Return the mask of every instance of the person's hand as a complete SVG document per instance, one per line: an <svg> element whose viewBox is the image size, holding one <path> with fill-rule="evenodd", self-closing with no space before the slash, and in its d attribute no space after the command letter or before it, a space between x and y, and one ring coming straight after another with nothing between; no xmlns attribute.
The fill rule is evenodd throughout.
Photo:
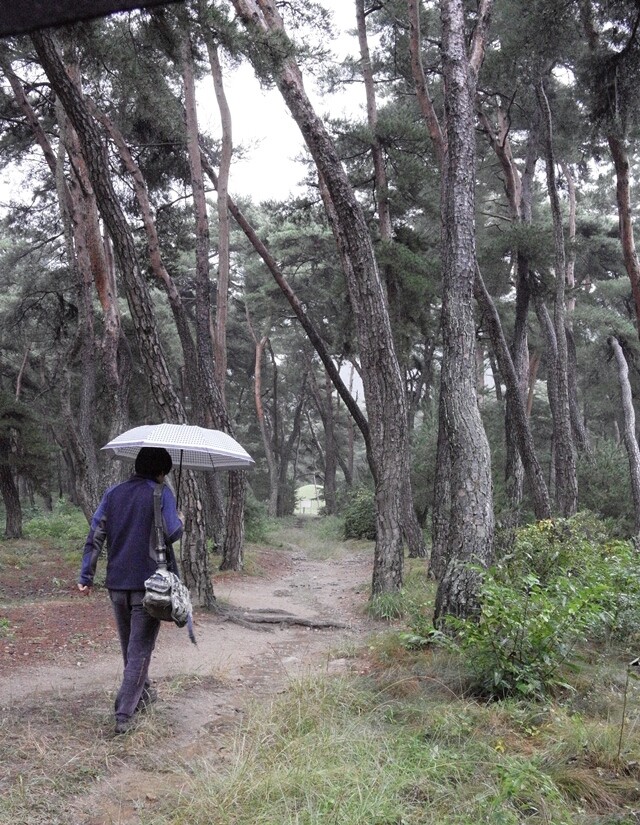
<svg viewBox="0 0 640 825"><path fill-rule="evenodd" d="M77 583L78 590L84 595L90 595L93 586L80 583Z"/></svg>
<svg viewBox="0 0 640 825"><path fill-rule="evenodd" d="M179 510L177 514L180 521L181 521L184 526L185 523L185 517L183 512Z"/></svg>

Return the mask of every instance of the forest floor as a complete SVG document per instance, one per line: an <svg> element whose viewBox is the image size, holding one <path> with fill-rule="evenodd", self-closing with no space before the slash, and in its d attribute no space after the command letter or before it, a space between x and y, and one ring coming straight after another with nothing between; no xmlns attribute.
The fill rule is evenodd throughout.
<svg viewBox="0 0 640 825"><path fill-rule="evenodd" d="M213 579L217 600L223 607L251 611L279 611L303 622L335 624L321 629L294 624L245 626L218 615L196 612L197 647L190 644L185 630L163 623L150 671L160 698L131 735L114 737L112 705L121 674L121 659L106 590L97 588L89 598L74 592L76 569L59 553L25 566L24 555L37 552L26 542L18 564L2 564L0 599L0 824L5 825L124 825L152 821L154 806L186 783L190 766L201 760L226 762L232 737L238 733L245 711L255 703L265 703L292 682L320 672L337 674L367 667L356 655L376 625L365 613L372 559L369 543L345 543L337 557L322 560L296 541L296 528L291 528L288 544L251 547L251 574L218 574ZM296 527L302 539L305 522L299 521Z"/></svg>

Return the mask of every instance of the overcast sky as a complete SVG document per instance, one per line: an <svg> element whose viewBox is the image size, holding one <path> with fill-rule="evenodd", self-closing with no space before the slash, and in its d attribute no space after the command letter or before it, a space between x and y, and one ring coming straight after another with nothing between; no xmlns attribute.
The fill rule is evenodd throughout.
<svg viewBox="0 0 640 825"><path fill-rule="evenodd" d="M244 146L246 158L233 160L230 179L230 194L250 196L257 202L268 199L285 199L293 192L304 174L304 167L295 160L302 150L303 143L298 127L292 119L277 89L261 90L250 65L245 64L238 69L227 70L225 74L225 89L231 113L234 146ZM353 34L356 24L354 0L321 0L324 6L333 12L335 28L341 33L332 46L337 56L342 57L349 53L357 54L357 40ZM320 116L330 111L335 116L364 104L364 90L362 86L331 98L320 98L309 78L305 78L305 87ZM214 137L220 137L220 124L211 81L209 78L200 94L201 106L203 96L210 93L212 106L202 106L200 116L203 129Z"/></svg>
<svg viewBox="0 0 640 825"><path fill-rule="evenodd" d="M298 128L289 113L277 89L262 90L251 67L246 61L240 68L225 68L225 90L231 111L234 146L243 149L244 158L236 157L233 161L230 180L230 195L235 196L251 196L255 202L270 199L285 199L296 190L305 173L304 166L296 160L303 148L303 142ZM339 33L332 47L337 57L343 58L348 53L357 54L358 46L354 32L356 24L354 0L321 0L322 4L333 12L335 28ZM322 115L330 111L333 116L356 110L364 104L364 88L360 86L329 98L325 96L321 99L310 78L305 78L305 87L318 113ZM220 121L211 77L201 83L198 94L200 128L215 138L220 138ZM28 201L31 197L30 187L16 185L20 172L16 169L13 174L0 177L0 208L11 199L19 199L21 192ZM34 148L34 155L42 162L39 148Z"/></svg>

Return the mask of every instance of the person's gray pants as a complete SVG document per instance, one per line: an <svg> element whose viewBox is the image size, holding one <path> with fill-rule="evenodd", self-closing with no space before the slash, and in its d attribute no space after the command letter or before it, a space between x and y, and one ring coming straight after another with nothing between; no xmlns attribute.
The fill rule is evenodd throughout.
<svg viewBox="0 0 640 825"><path fill-rule="evenodd" d="M145 688L149 685L148 672L152 654L160 626L160 621L149 615L142 604L145 591L109 590L115 616L124 664L123 680L115 701L115 714L117 722L130 720L137 708Z"/></svg>

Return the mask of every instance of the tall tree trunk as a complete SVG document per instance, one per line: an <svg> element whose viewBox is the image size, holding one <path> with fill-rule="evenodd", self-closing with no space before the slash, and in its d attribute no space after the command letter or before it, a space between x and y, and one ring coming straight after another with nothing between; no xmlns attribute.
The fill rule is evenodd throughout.
<svg viewBox="0 0 640 825"><path fill-rule="evenodd" d="M113 122L93 104L89 102L92 113L106 129L116 147L125 167L131 178L146 235L151 270L167 295L182 349L185 378L189 395L192 400L194 418L206 426L210 425L211 413L205 414L205 409L216 410L216 425L227 432L228 426L225 418L220 418L219 412L223 401L215 396L216 388L212 388L205 383L199 370L197 350L181 296L163 261L153 211L144 178L123 136ZM207 473L203 482L206 491L205 514L208 531L213 541L215 549L224 553L225 539L225 524L223 520L224 504L220 476L216 473ZM244 506L243 502L233 503L232 512L237 519L237 507L243 515ZM233 536L243 535L243 526L234 525L232 532ZM243 490L245 482L234 480L234 491ZM241 559L241 549L232 546L233 558Z"/></svg>
<svg viewBox="0 0 640 825"><path fill-rule="evenodd" d="M218 237L218 276L214 341L215 373L222 396L224 401L227 366L227 342L226 338L228 309L228 299L230 272L230 252L229 248L230 236L228 201L228 185L233 148L231 115L224 89L222 70L216 45L209 36L205 36L214 85L215 94L221 118L222 134L217 193Z"/></svg>
<svg viewBox="0 0 640 825"><path fill-rule="evenodd" d="M76 472L80 485L78 496L86 517L90 519L100 500L98 477L98 465L92 427L95 418L96 398L96 348L94 314L92 297L94 280L93 265L88 244L95 229L91 222L95 208L95 202L80 154L77 137L68 123L62 106L57 104L57 112L61 137L57 169L56 182L67 242L67 254L71 269L75 273L78 302L78 325L76 341L72 347L73 357L68 356L62 385L66 391L62 406L66 432L71 452L77 462ZM79 401L76 414L72 413L69 367L77 359L80 363ZM71 180L68 189L63 176L65 147L71 161ZM71 204L71 210L67 213L67 204Z"/></svg>
<svg viewBox="0 0 640 825"><path fill-rule="evenodd" d="M355 0L357 29L360 54L360 64L365 87L367 119L371 138L371 150L374 172L374 198L378 215L378 227L381 241L386 244L390 244L392 240L392 228L388 182L383 149L378 133L378 116L373 71L367 35L365 4L364 0ZM392 266L388 264L382 269L387 292L391 324L398 345L401 334L401 314L399 297L399 285Z"/></svg>
<svg viewBox="0 0 640 825"><path fill-rule="evenodd" d="M368 424L350 389L346 387L334 362L313 322L309 317L305 307L289 284L275 259L231 197L229 195L227 200L229 211L266 266L268 270L286 298L322 362L336 389L361 433L365 442L368 456L370 452L370 444ZM203 157L204 167L213 184L217 188L218 178L207 158Z"/></svg>
<svg viewBox="0 0 640 825"><path fill-rule="evenodd" d="M569 210L568 228L569 232L569 251L566 263L566 287L570 292L566 304L566 328L568 365L568 384L570 415L575 444L578 452L583 453L588 457L592 456L592 451L587 431L580 411L578 395L578 369L574 334L573 329L573 316L575 309L575 298L572 292L575 288L576 234L576 185L571 167L567 162L562 162L561 167L567 183Z"/></svg>
<svg viewBox="0 0 640 825"><path fill-rule="evenodd" d="M153 395L163 419L186 424L186 414L174 387L158 335L151 300L145 281L140 272L134 241L111 180L105 142L82 97L66 72L50 33L39 30L31 36L41 63L78 136L100 212L111 237L118 266L123 278L133 325ZM215 599L208 565L201 500L193 473L187 472L184 478L186 520L185 539L182 544L181 557L184 577L196 606L213 607Z"/></svg>
<svg viewBox="0 0 640 825"><path fill-rule="evenodd" d="M640 536L640 453L636 433L636 422L628 371L628 365L619 341L614 337L610 337L609 344L613 350L616 359L618 370L618 378L620 386L624 427L624 440L629 462L631 486L634 509L634 527L636 536Z"/></svg>
<svg viewBox="0 0 640 825"><path fill-rule="evenodd" d="M22 538L22 511L18 489L15 483L9 461L11 450L11 438L7 435L0 435L0 491L5 509L5 526L4 539L17 539Z"/></svg>
<svg viewBox="0 0 640 825"><path fill-rule="evenodd" d="M640 265L635 244L632 216L630 177L630 164L624 139L616 134L610 133L607 138L613 161L616 174L616 198L618 210L619 230L624 262L630 282L632 291L638 335L640 336Z"/></svg>
<svg viewBox="0 0 640 825"><path fill-rule="evenodd" d="M367 105L367 115L370 132L375 184L375 198L378 214L378 225L381 241L386 244L392 244L392 227L388 180L383 150L378 133L378 115L372 66L367 36L365 6L364 0L356 0L356 10L357 28ZM427 557L427 551L423 535L414 508L410 471L408 465L403 484L401 503L403 508L402 525L403 535L409 550L409 557ZM383 272L387 290L390 318L398 352L409 348L401 344L403 339L400 297L400 286L392 264L387 264L384 268ZM410 424L409 410L407 410L407 430Z"/></svg>
<svg viewBox="0 0 640 825"><path fill-rule="evenodd" d="M373 594L396 591L402 586L402 495L406 489L404 481L409 469L407 419L403 383L396 355L385 297L363 211L349 182L334 145L306 96L298 66L292 56L283 56L282 45L287 36L273 0L233 0L234 7L255 39L265 47L266 54L277 55L273 67L274 79L303 136L329 192L339 222L334 228L340 249L351 265L346 274L358 334L373 456L376 472L376 518L377 534L372 585Z"/></svg>
<svg viewBox="0 0 640 825"><path fill-rule="evenodd" d="M555 274L555 294L553 322L556 341L556 357L553 364L557 394L557 404L553 410L556 480L556 502L561 514L566 517L573 515L577 511L578 497L576 463L571 424L569 398L568 357L566 331L566 308L565 304L566 282L565 252L562 219L555 175L552 135L551 113L542 81L535 88L541 110L546 160L547 182L554 228Z"/></svg>
<svg viewBox="0 0 640 825"><path fill-rule="evenodd" d="M195 256L196 330L198 371L205 383L217 387L217 400L227 419L222 386L217 380L213 345L211 337L211 288L209 268L210 234L200 149L192 45L189 33L183 32L181 42L181 66L185 98L185 119L187 150L189 162L195 222ZM208 485L212 494L208 500L214 521L213 532L216 537L223 537L226 515L219 474L215 474L209 480ZM206 404L201 410L203 426L210 426L219 420L215 410L210 410Z"/></svg>
<svg viewBox="0 0 640 825"><path fill-rule="evenodd" d="M72 412L70 400L70 383L66 374L63 380L63 415L65 423L66 442L77 465L75 474L79 484L77 495L85 515L89 519L98 502L98 464L91 429L95 408L95 360L94 321L91 297L92 274L96 267L91 253L94 240L94 227L92 221L96 209L90 186L84 175L84 166L75 147L77 141L67 125L65 112L59 104L56 108L61 136L58 156L54 153L47 136L29 102L20 81L14 72L7 56L3 52L0 56L0 65L10 82L16 102L21 109L43 154L55 181L63 227L68 262L75 279L78 303L78 337L69 350L75 358L79 353L81 365L80 403L77 416ZM73 177L70 185L64 175L65 151L69 152Z"/></svg>
<svg viewBox="0 0 640 825"><path fill-rule="evenodd" d="M520 390L520 396L513 393L507 393L505 421L506 452L505 479L508 499L511 505L511 515L505 519L505 527L515 530L519 520L519 514L524 491L524 470L514 422L521 414L512 408L514 404L525 404L528 373L528 316L530 299L529 280L529 256L519 247L514 251L516 275L516 291L514 331L511 347L511 355ZM480 112L481 123L501 166L504 177L504 186L512 222L530 225L531 219L532 183L536 165L538 148L536 120L529 130L524 171L521 175L513 156L509 137L511 123L499 104L497 110L497 125L495 129L485 111ZM502 331L498 335L502 338Z"/></svg>
<svg viewBox="0 0 640 825"><path fill-rule="evenodd" d="M475 389L475 326L473 314L473 291L476 273L475 228L475 96L479 58L472 44L471 57L467 53L463 5L462 0L441 0L443 62L447 124L447 161L444 186L443 221L443 360L441 382L441 394L451 461L451 505L446 568L438 586L434 618L437 624L447 615L469 616L477 611L479 578L476 566L486 566L492 561L494 528L492 485L489 446L480 416ZM488 6L483 9L485 27L489 11Z"/></svg>
<svg viewBox="0 0 640 825"><path fill-rule="evenodd" d="M274 518L277 514L278 490L278 468L271 435L268 428L262 401L262 360L268 340L265 335L259 340L254 336L255 350L254 383L254 398L257 418L262 438L269 475L270 490L268 508L268 515Z"/></svg>

